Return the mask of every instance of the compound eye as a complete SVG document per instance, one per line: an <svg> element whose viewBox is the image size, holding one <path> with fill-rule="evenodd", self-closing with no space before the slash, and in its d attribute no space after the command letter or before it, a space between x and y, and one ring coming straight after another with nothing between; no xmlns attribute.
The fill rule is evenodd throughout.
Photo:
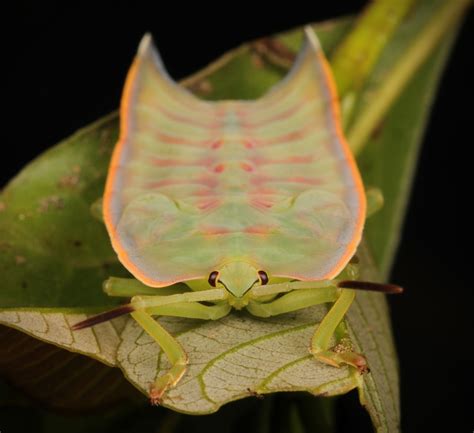
<svg viewBox="0 0 474 433"><path fill-rule="evenodd" d="M209 284L213 287L216 287L217 283L218 275L219 277L219 272L217 271L212 271L209 276L208 280Z"/></svg>
<svg viewBox="0 0 474 433"><path fill-rule="evenodd" d="M265 285L267 284L269 280L268 276L266 272L262 270L258 271L258 273L261 283L261 285Z"/></svg>

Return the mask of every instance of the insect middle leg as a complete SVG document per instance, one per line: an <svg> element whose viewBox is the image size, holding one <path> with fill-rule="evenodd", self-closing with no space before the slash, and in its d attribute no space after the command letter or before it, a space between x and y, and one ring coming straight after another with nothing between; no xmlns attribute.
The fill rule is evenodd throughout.
<svg viewBox="0 0 474 433"><path fill-rule="evenodd" d="M329 302L334 303L315 331L311 341L310 350L317 360L339 368L343 364L351 365L361 371L366 371L367 367L365 358L361 355L354 352L344 337L344 326L343 319L354 299L355 295L354 290L337 288L335 285L311 289L301 289L290 292L270 302L259 302L257 298L250 301L247 308L250 313L259 317L268 317L294 311L311 306ZM331 348L331 340L334 335L339 337L336 345Z"/></svg>

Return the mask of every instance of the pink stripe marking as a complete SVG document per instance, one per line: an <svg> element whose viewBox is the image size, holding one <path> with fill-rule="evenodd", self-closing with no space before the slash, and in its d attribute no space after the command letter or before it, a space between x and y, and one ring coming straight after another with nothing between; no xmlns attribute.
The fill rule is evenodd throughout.
<svg viewBox="0 0 474 433"><path fill-rule="evenodd" d="M205 235L214 235L229 234L231 230L223 228L219 227L203 227L199 230Z"/></svg>
<svg viewBox="0 0 474 433"><path fill-rule="evenodd" d="M278 137L271 138L271 139L262 140L264 144L264 145L271 144L276 144L290 142L298 140L304 138L307 134L309 131L311 129L307 127L306 129L293 131L291 132Z"/></svg>
<svg viewBox="0 0 474 433"><path fill-rule="evenodd" d="M220 122L216 122L216 121L208 123L206 122L200 122L195 119L191 117L183 116L172 112L166 109L162 106L158 106L157 109L171 119L183 123L190 124L196 126L202 127L207 129L211 128L212 129L220 127Z"/></svg>
<svg viewBox="0 0 474 433"><path fill-rule="evenodd" d="M206 176L200 176L202 177L191 179L165 179L158 181L153 182L149 182L145 187L151 189L155 189L166 186L184 184L196 184L205 186L212 189L216 187L218 183L214 177Z"/></svg>
<svg viewBox="0 0 474 433"><path fill-rule="evenodd" d="M319 178L312 178L300 176L294 176L296 177L291 177L287 179L287 181L292 182L305 184L312 185L321 185L323 181Z"/></svg>
<svg viewBox="0 0 474 433"><path fill-rule="evenodd" d="M215 208L219 206L220 202L221 201L215 198L208 198L206 199L201 199L197 204L198 209L203 210L210 210Z"/></svg>
<svg viewBox="0 0 474 433"><path fill-rule="evenodd" d="M191 140L181 137L174 136L164 133L156 131L152 134L157 138L158 141L168 144L181 145L185 145L194 147L199 148L206 148L211 147L212 149L216 149L222 146L222 140L214 138L209 139L197 140Z"/></svg>
<svg viewBox="0 0 474 433"><path fill-rule="evenodd" d="M159 158L153 157L151 161L152 165L160 167L186 166L207 166L211 165L214 161L214 159L210 158L191 160L186 161L184 160L175 159Z"/></svg>
<svg viewBox="0 0 474 433"><path fill-rule="evenodd" d="M266 200L263 198L254 198L250 200L250 203L251 205L260 209L268 209L272 207L275 203L274 202L270 200Z"/></svg>
<svg viewBox="0 0 474 433"><path fill-rule="evenodd" d="M240 166L244 171L249 172L253 172L254 170L253 166L250 164L246 162L242 162L241 164L240 162Z"/></svg>
<svg viewBox="0 0 474 433"><path fill-rule="evenodd" d="M246 149L252 149L258 146L259 144L259 143L256 139L252 138L246 138L245 140L244 138L243 144Z"/></svg>
<svg viewBox="0 0 474 433"><path fill-rule="evenodd" d="M307 102L307 100L298 105L292 107L272 117L256 122L248 121L247 118L251 114L247 112L242 112L238 113L241 120L241 123L244 128L255 128L263 126L267 124L272 123L283 120L290 117L298 112Z"/></svg>
<svg viewBox="0 0 474 433"><path fill-rule="evenodd" d="M303 176L283 177L256 175L251 178L251 183L256 186L259 186L266 183L272 182L293 183L311 185L321 185L323 181L319 178L312 178Z"/></svg>
<svg viewBox="0 0 474 433"><path fill-rule="evenodd" d="M254 234L266 234L270 233L271 229L271 227L264 225L255 225L247 227L244 230L245 233Z"/></svg>
<svg viewBox="0 0 474 433"><path fill-rule="evenodd" d="M264 195L269 194L267 195L278 194L279 192L279 190L266 186L259 185L254 189L253 189L250 191L249 192L250 195L255 195L259 196L260 195Z"/></svg>
<svg viewBox="0 0 474 433"><path fill-rule="evenodd" d="M313 124L308 124L302 129L296 130L276 137L265 139L257 139L252 136L252 131L244 131L244 134L249 136L244 139L242 143L246 149L252 149L258 147L265 147L263 146L278 144L295 141L305 138L308 134L315 131Z"/></svg>
<svg viewBox="0 0 474 433"><path fill-rule="evenodd" d="M217 164L214 168L214 170L213 168L214 173L218 173L218 174L223 172L225 168L225 165L223 163L219 163L221 164Z"/></svg>
<svg viewBox="0 0 474 433"><path fill-rule="evenodd" d="M256 156L251 159L252 162L257 165L283 164L308 164L313 162L315 156L311 155L293 156L289 156L285 158L275 159L267 158L259 156Z"/></svg>
<svg viewBox="0 0 474 433"><path fill-rule="evenodd" d="M198 147L203 147L208 140L191 141L191 140L185 138L173 136L160 132L155 132L154 135L156 135L158 139L159 140L165 143L170 144L181 144L193 146Z"/></svg>
<svg viewBox="0 0 474 433"><path fill-rule="evenodd" d="M221 139L216 139L212 141L210 147L211 149L215 150L223 146L223 140Z"/></svg>

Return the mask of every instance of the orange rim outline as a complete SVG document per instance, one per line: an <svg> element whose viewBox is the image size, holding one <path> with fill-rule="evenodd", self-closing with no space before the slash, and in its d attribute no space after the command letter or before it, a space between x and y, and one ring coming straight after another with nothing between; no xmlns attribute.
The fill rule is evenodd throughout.
<svg viewBox="0 0 474 433"><path fill-rule="evenodd" d="M131 261L127 252L119 240L116 229L112 221L112 211L111 207L113 188L116 181L116 176L121 155L130 132L130 115L129 110L131 101L134 96L133 86L134 86L138 72L138 68L143 55L137 53L127 75L120 107L120 131L119 139L114 149L110 163L105 187L103 203L103 211L104 221L111 240L112 246L118 256L119 260L138 280L151 287L165 287L179 281L157 281L148 277Z"/></svg>
<svg viewBox="0 0 474 433"><path fill-rule="evenodd" d="M352 239L347 246L344 254L336 265L321 278L323 279L331 279L338 275L353 256L361 240L366 217L366 200L365 191L361 176L354 157L342 130L340 110L338 94L336 86L330 66L322 52L322 48L314 51L315 52L322 67L323 75L331 97L330 104L336 135L340 142L352 175L355 182L359 201L359 210L356 221L356 225Z"/></svg>

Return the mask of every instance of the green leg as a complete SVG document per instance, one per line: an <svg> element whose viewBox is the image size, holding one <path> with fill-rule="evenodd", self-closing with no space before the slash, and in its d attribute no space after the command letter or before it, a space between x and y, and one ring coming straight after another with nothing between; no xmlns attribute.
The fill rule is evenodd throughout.
<svg viewBox="0 0 474 433"><path fill-rule="evenodd" d="M138 323L159 345L168 358L172 366L168 372L157 378L150 388L150 398L152 404L159 404L164 393L170 388L175 386L185 373L188 360L188 356L177 340L170 334L154 319L151 315L164 315L199 318L215 320L227 314L230 309L225 303L212 306L201 305L198 301L215 301L222 300L226 295L225 291L220 288L199 292L190 292L166 296L134 296L129 304L135 309L131 314Z"/></svg>
<svg viewBox="0 0 474 433"><path fill-rule="evenodd" d="M271 302L260 302L256 299L250 301L247 308L250 313L259 317L268 317L294 311L314 305L330 302L335 302L331 308L317 328L312 339L310 350L317 360L333 366L339 367L343 364L348 364L362 371L367 369L365 358L361 355L353 352L348 339L344 337L346 334L343 319L355 296L354 290L346 289L338 289L334 286L311 289L301 289L290 292ZM334 334L339 342L330 350L330 343Z"/></svg>
<svg viewBox="0 0 474 433"><path fill-rule="evenodd" d="M337 288L333 286L331 287L327 287L315 289L301 289L288 293L273 301L263 303L256 300L250 301L246 308L252 314L258 317L269 317L293 311L295 311L314 305L330 302L334 302L337 298Z"/></svg>
<svg viewBox="0 0 474 433"><path fill-rule="evenodd" d="M224 303L208 306L197 302L195 303L190 302L179 303L157 307L147 309L147 312L152 315L168 316L189 318L192 319L213 320L217 320L227 315L232 308L228 303Z"/></svg>
<svg viewBox="0 0 474 433"><path fill-rule="evenodd" d="M75 324L71 329L78 330L98 324L120 315L130 313L137 322L161 347L172 365L170 370L155 380L150 389L150 396L152 404L158 404L166 390L176 385L185 372L188 358L184 350L177 340L166 331L152 316L157 315L166 315L211 320L216 320L228 314L231 308L227 301L228 293L225 289L218 288L193 292L188 290L187 286L174 285L168 288L156 289L148 287L134 279L109 278L104 285L104 289L110 296L133 296L130 303L102 313ZM204 300L216 304L208 306L201 304Z"/></svg>
<svg viewBox="0 0 474 433"><path fill-rule="evenodd" d="M184 284L180 283L165 287L157 288L147 286L134 278L123 278L111 277L103 282L103 290L108 296L119 297L130 297L138 295L161 295L159 296L166 295L177 294L189 291L189 287Z"/></svg>
<svg viewBox="0 0 474 433"><path fill-rule="evenodd" d="M355 290L343 289L340 295L316 330L312 338L310 352L320 361L339 368L343 364L347 364L352 366L363 372L367 371L367 364L365 359L362 355L358 354L353 351L349 341L345 338L341 338L339 342L329 351L331 338L337 332L339 326L339 334L341 334L340 329L343 325L343 319L355 297Z"/></svg>
<svg viewBox="0 0 474 433"><path fill-rule="evenodd" d="M94 201L90 207L90 211L93 217L99 221L103 222L103 214L102 210L103 202L103 198L101 197Z"/></svg>
<svg viewBox="0 0 474 433"><path fill-rule="evenodd" d="M152 404L159 404L164 393L170 388L175 386L185 373L188 361L188 357L185 351L178 341L161 326L152 316L161 315L183 317L210 320L216 320L228 314L231 308L228 303L224 302L209 306L201 304L200 301L225 301L227 295L224 289L214 289L197 292L188 291L186 286L178 284L173 286L162 288L151 288L134 279L110 278L104 282L104 291L110 296L132 297L129 306L133 308L131 315L137 322L159 345L171 363L171 368L164 374L156 379L150 387L150 399Z"/></svg>
<svg viewBox="0 0 474 433"><path fill-rule="evenodd" d="M156 379L150 388L149 396L152 404L155 405L159 404L163 395L167 389L176 385L184 374L186 370L188 359L187 355L183 348L176 339L163 328L150 314L145 311L136 311L131 313L132 316L138 323L160 346L168 358L172 366L168 372Z"/></svg>
<svg viewBox="0 0 474 433"><path fill-rule="evenodd" d="M372 187L373 188L369 188L365 191L367 202L367 213L366 217L368 218L379 211L383 206L384 202L384 198L382 193L380 189Z"/></svg>

